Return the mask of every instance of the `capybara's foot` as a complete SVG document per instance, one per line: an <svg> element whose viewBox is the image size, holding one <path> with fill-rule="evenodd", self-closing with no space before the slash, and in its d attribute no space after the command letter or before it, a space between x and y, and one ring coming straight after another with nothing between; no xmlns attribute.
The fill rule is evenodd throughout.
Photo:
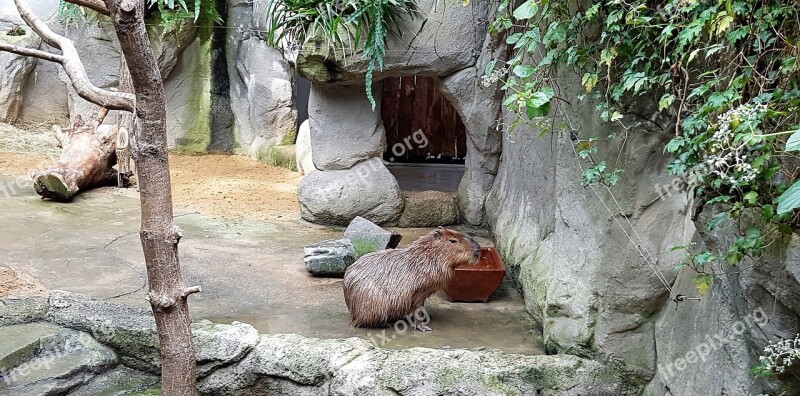
<svg viewBox="0 0 800 396"><path fill-rule="evenodd" d="M433 330L428 326L426 324L420 323L414 323L413 328L422 332L428 332Z"/></svg>

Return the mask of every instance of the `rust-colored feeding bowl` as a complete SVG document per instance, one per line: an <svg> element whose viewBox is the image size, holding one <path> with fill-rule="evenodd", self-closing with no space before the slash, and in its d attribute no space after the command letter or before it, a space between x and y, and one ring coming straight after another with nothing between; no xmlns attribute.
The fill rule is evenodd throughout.
<svg viewBox="0 0 800 396"><path fill-rule="evenodd" d="M454 273L445 290L451 302L482 302L486 303L493 292L498 288L502 281L506 272L496 248L490 247L483 247L481 251L479 262L475 265L462 265L456 268Z"/></svg>

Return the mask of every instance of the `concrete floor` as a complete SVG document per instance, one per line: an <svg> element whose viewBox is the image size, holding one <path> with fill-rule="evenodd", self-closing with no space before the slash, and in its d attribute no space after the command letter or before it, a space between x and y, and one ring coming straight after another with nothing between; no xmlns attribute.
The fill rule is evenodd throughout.
<svg viewBox="0 0 800 396"><path fill-rule="evenodd" d="M384 345L380 330L354 329L347 324L347 310L342 297L341 279L313 278L308 275L302 261L302 246L313 242L341 237L342 229L295 221L277 222L224 220L201 214L177 211L175 221L184 231L179 250L186 284L203 286L203 292L190 297L190 307L194 320L207 319L227 323L234 320L252 324L263 333L293 333L324 338L355 336L374 340L384 347L401 348L413 346L474 348L481 347L498 348L509 353L543 354L541 337L536 325L525 311L523 300L508 280L489 304L451 304L441 296L433 296L426 305L434 332L397 334L387 329L388 341ZM70 291L127 304L146 306L144 264L138 236L139 218L139 203L129 190L121 194L111 189L101 189L82 194L70 203L58 203L40 200L30 187L0 195L0 265L7 265L27 272L50 288ZM405 245L429 230L398 229ZM15 178L0 176L0 186L15 182ZM482 238L482 245L490 242Z"/></svg>
<svg viewBox="0 0 800 396"><path fill-rule="evenodd" d="M446 192L456 192L464 173L464 165L453 164L391 163L386 166L395 177L402 191L425 191L430 190Z"/></svg>

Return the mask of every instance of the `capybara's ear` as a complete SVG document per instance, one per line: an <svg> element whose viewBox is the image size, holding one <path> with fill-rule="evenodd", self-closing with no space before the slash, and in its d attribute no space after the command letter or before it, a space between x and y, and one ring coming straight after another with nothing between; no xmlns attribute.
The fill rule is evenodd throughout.
<svg viewBox="0 0 800 396"><path fill-rule="evenodd" d="M433 233L435 238L439 239L441 236L444 229L440 225Z"/></svg>

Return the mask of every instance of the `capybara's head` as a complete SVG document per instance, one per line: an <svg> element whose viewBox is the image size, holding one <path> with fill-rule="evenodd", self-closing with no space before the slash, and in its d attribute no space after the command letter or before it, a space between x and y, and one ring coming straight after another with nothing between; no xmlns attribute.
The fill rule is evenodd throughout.
<svg viewBox="0 0 800 396"><path fill-rule="evenodd" d="M437 251L440 258L446 266L452 269L462 264L477 264L480 257L480 246L474 239L457 231L439 227L421 239L425 239L432 249Z"/></svg>

